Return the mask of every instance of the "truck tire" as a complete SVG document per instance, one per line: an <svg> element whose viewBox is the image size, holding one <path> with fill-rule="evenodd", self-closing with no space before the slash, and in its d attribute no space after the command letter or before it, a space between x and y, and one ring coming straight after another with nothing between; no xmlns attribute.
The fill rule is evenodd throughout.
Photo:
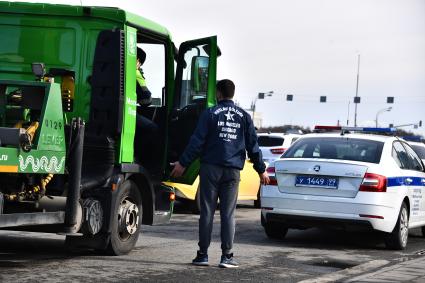
<svg viewBox="0 0 425 283"><path fill-rule="evenodd" d="M143 210L142 207L142 200L141 195L137 186L133 181L127 179L119 188L118 195L116 199L115 210L113 213L111 236L110 242L108 246L108 253L112 255L121 255L129 253L134 247L139 237L141 231L142 215Z"/></svg>
<svg viewBox="0 0 425 283"><path fill-rule="evenodd" d="M266 234L268 238L273 239L284 239L288 231L288 228L284 225L279 223L267 222L266 222L264 226L264 229Z"/></svg>
<svg viewBox="0 0 425 283"><path fill-rule="evenodd" d="M408 237L409 229L408 231L409 216L407 206L403 201L403 203L400 210L398 219L396 224L392 232L387 234L385 240L386 248L396 250L401 250L405 249L407 245Z"/></svg>

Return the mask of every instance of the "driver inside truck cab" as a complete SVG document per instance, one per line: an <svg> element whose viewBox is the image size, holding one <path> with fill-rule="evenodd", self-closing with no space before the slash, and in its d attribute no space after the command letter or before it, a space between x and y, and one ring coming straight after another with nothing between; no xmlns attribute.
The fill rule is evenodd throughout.
<svg viewBox="0 0 425 283"><path fill-rule="evenodd" d="M136 133L134 146L135 150L136 157L141 160L141 154L145 155L150 153L144 152L140 152L141 142L143 139L143 144L150 143L154 143L156 139L158 132L158 126L150 119L146 117L141 114L142 110L147 107L152 103L152 95L147 85L146 81L142 67L146 59L146 54L141 48L137 48L136 75L136 83L137 105L138 109L136 117Z"/></svg>
<svg viewBox="0 0 425 283"><path fill-rule="evenodd" d="M142 67L146 59L146 54L141 48L137 48L136 74L136 88L138 103L141 105L148 105L150 104L152 100L151 93L147 86Z"/></svg>

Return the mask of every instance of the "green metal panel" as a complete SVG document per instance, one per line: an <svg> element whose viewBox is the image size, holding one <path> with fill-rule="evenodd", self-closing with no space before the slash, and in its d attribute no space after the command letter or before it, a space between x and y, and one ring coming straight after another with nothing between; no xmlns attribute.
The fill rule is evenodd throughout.
<svg viewBox="0 0 425 283"><path fill-rule="evenodd" d="M48 173L59 174L63 174L65 166L65 152L57 152L46 150L33 150L29 152L24 152L17 148L12 148L0 147L0 172L25 173L33 173L44 174ZM5 167L9 168L8 170L4 170Z"/></svg>
<svg viewBox="0 0 425 283"><path fill-rule="evenodd" d="M171 112L173 111L174 97L175 80L174 55L174 45L169 36L166 43L166 53L165 51L166 59L166 79L165 92L166 96L165 98L167 110L166 113L166 121L170 121ZM163 153L168 153L169 136L166 134L164 138L164 143L165 145ZM167 154L163 154L162 168L167 168L167 160L168 162ZM165 123L165 133L169 132L169 123Z"/></svg>
<svg viewBox="0 0 425 283"><path fill-rule="evenodd" d="M193 40L182 43L179 49L179 60L183 60L184 56L184 53L194 47L201 45L209 45L209 51L208 80L208 87L206 101L206 107L213 107L216 103L216 87L217 45L217 36ZM192 184L195 180L199 173L200 165L199 158L187 167L182 177L176 178L171 178L171 181L174 182L186 184ZM182 81L182 77L177 77L182 74L177 73L175 82L177 86L178 80ZM182 62L178 62L178 66L177 68L178 72L181 71L181 66ZM176 88L174 91L176 92Z"/></svg>
<svg viewBox="0 0 425 283"><path fill-rule="evenodd" d="M46 89L46 93L43 106L42 113L40 120L40 126L38 130L38 134L35 139L35 143L38 150L47 150L52 151L65 152L64 118L62 110L62 105L60 85L56 83L51 84L47 84Z"/></svg>
<svg viewBox="0 0 425 283"><path fill-rule="evenodd" d="M125 57L125 88L123 120L120 149L119 160L120 163L124 162L133 162L134 152L134 146L133 148L135 132L137 99L136 90L136 65L137 43L137 36L136 29L131 27L125 26L125 44L126 48Z"/></svg>
<svg viewBox="0 0 425 283"><path fill-rule="evenodd" d="M101 7L89 7L62 5L30 3L0 2L0 39L7 40L7 44L0 44L0 79L33 81L34 77L31 70L31 62L44 62L48 71L51 68L63 68L75 71L75 92L73 112L65 113L65 121L69 121L74 117L81 117L87 121L89 116L91 88L89 83L92 72L94 55L98 33L103 30L119 28L126 31L126 45L125 64L126 68L125 81L130 83L125 83L125 108L123 112L123 127L119 151L119 162L133 162L133 145L135 126L136 97L135 90L135 56L136 30L126 24L142 28L169 38L169 33L167 29L147 19L122 10L117 8ZM173 77L174 73L173 63L170 63L167 71L168 77ZM45 143L49 142L50 137L40 136L40 142ZM174 80L168 80L168 93L172 94L171 88ZM56 82L60 82L60 78L55 78Z"/></svg>
<svg viewBox="0 0 425 283"><path fill-rule="evenodd" d="M127 23L138 26L156 33L169 36L169 31L164 27L148 19L123 10L118 8L110 7L77 6L65 5L58 4L36 3L12 2L0 2L0 12L11 14L13 13L24 14L33 14L53 16L85 17L112 20L122 26L123 24Z"/></svg>
<svg viewBox="0 0 425 283"><path fill-rule="evenodd" d="M93 61L97 37L101 30L117 28L117 24L111 21L103 20L94 21L89 18L74 18L63 16L24 14L6 14L0 12L0 38L7 39L8 44L0 44L0 79L5 79L31 81L35 79L31 70L31 62L42 62L46 64L47 71L51 68L62 68L75 71L75 94L73 112L66 113L68 122L73 117L81 117L87 121L89 114L91 87L89 81L92 71ZM60 76L54 79L60 83Z"/></svg>
<svg viewBox="0 0 425 283"><path fill-rule="evenodd" d="M150 20L140 16L133 14L129 12L126 12L126 18L127 24L132 25L134 25L161 35L168 37L170 37L170 34L168 30L164 27Z"/></svg>
<svg viewBox="0 0 425 283"><path fill-rule="evenodd" d="M27 153L21 151L18 156L19 172L26 173L44 173L63 174L65 166L65 152L56 152L48 150L33 150Z"/></svg>
<svg viewBox="0 0 425 283"><path fill-rule="evenodd" d="M44 173L64 174L66 151L64 129L64 116L62 110L62 105L60 85L56 83L52 83L15 81L0 81L1 85L7 85L19 87L21 86L39 88L44 89L44 96L40 119L40 124L37 130L32 149L28 152L24 152L20 147L16 148L8 147L0 147L0 172ZM29 113L36 110L29 109Z"/></svg>
<svg viewBox="0 0 425 283"><path fill-rule="evenodd" d="M89 78L92 72L92 67L97 37L101 30L120 28L124 29L124 24L128 22L154 32L168 36L168 31L163 27L145 18L129 13L117 8L99 7L91 7L30 3L0 2L0 39L7 40L7 44L0 44L0 79L25 80L29 81L34 80L30 64L34 62L44 62L47 68L64 68L76 71L74 111L66 114L66 120L70 121L72 117L81 117L87 120L89 115L90 97L91 88L89 82Z"/></svg>
<svg viewBox="0 0 425 283"><path fill-rule="evenodd" d="M208 108L213 106L216 105L216 84L217 78L216 80L217 66L217 38L218 37L214 36L210 38L210 43L211 47L210 52L210 57L211 59L209 63L208 78L208 83L207 102L207 106Z"/></svg>

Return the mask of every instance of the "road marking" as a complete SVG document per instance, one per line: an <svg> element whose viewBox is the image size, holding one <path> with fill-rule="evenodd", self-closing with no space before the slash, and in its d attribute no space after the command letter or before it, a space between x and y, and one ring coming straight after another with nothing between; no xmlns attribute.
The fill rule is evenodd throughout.
<svg viewBox="0 0 425 283"><path fill-rule="evenodd" d="M333 282L349 277L356 275L362 274L363 273L377 268L388 264L390 262L386 260L372 260L372 261L349 268L345 269L332 273L328 274L312 279L308 279L298 282L301 283L318 283Z"/></svg>

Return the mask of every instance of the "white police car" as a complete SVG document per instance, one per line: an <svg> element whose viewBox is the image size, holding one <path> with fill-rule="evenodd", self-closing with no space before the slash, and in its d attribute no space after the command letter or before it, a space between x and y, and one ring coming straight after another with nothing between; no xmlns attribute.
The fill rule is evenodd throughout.
<svg viewBox="0 0 425 283"><path fill-rule="evenodd" d="M346 133L347 130L359 130L375 132L384 129L372 128L342 128L333 127L334 130L339 129L341 133L322 133L306 135L291 146L280 159L269 166L268 171L271 176L271 184L262 187L261 195L262 211L261 220L267 235L272 238L282 238L286 235L288 228L304 228L320 226L336 226L345 228L360 227L386 232L385 238L386 246L393 249L403 249L407 246L409 228L421 227L425 237L425 169L421 160L408 144L398 137L355 133ZM328 127L316 127L316 129L328 129Z"/></svg>
<svg viewBox="0 0 425 283"><path fill-rule="evenodd" d="M258 143L263 156L263 160L268 163L273 161L279 158L296 140L302 136L301 134L294 134L272 133L258 133Z"/></svg>

